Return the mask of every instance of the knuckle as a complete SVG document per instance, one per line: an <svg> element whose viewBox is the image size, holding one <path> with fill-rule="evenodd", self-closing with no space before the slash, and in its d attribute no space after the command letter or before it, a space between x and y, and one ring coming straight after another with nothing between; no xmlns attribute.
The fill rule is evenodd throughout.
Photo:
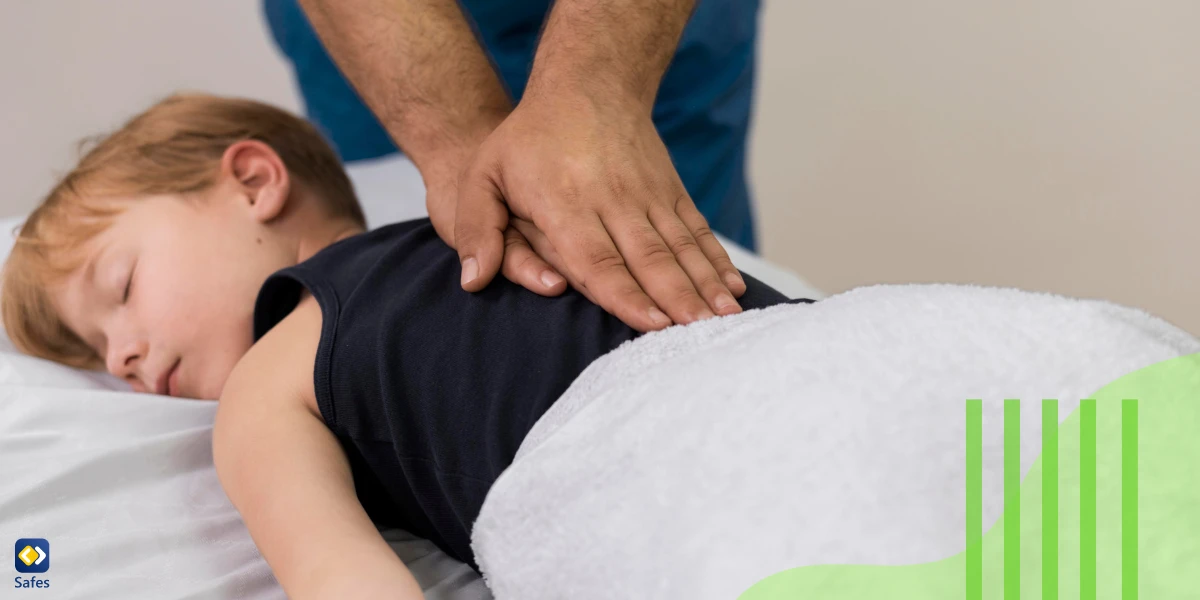
<svg viewBox="0 0 1200 600"><path fill-rule="evenodd" d="M692 233L695 239L700 240L704 240L715 239L715 236L709 226L706 224L696 228Z"/></svg>
<svg viewBox="0 0 1200 600"><path fill-rule="evenodd" d="M689 233L681 233L672 237L667 243L671 251L675 254L682 254L686 252L690 252L698 249L698 243Z"/></svg>
<svg viewBox="0 0 1200 600"><path fill-rule="evenodd" d="M728 256L718 256L710 261L714 268L719 272L723 272L736 271L736 267Z"/></svg>
<svg viewBox="0 0 1200 600"><path fill-rule="evenodd" d="M641 255L644 262L651 267L657 267L666 265L676 262L675 253L666 244L659 242L655 242L646 246Z"/></svg>
<svg viewBox="0 0 1200 600"><path fill-rule="evenodd" d="M540 261L536 255L530 253L518 259L513 267L518 270L523 270L530 266L535 267L540 267Z"/></svg>
<svg viewBox="0 0 1200 600"><path fill-rule="evenodd" d="M575 286L586 294L594 302L608 308L613 308L629 301L629 299L644 294L639 285L628 275L627 264L620 254L615 252L601 251L589 257L590 269L578 276ZM598 285L604 281L608 281L607 285Z"/></svg>
<svg viewBox="0 0 1200 600"><path fill-rule="evenodd" d="M673 204L673 208L677 214L680 212L681 208L687 208L692 202L690 197L685 188L681 190L677 191L675 200Z"/></svg>
<svg viewBox="0 0 1200 600"><path fill-rule="evenodd" d="M567 159L561 170L555 183L556 193L567 198L578 198L581 194L581 190L590 188L596 178L591 166L575 159Z"/></svg>
<svg viewBox="0 0 1200 600"><path fill-rule="evenodd" d="M456 247L460 249L460 250L473 247L477 245L475 243L476 237L472 231L467 228L458 225L453 232L453 237L456 242Z"/></svg>
<svg viewBox="0 0 1200 600"><path fill-rule="evenodd" d="M676 306L687 306L693 311L698 311L707 308L707 304L698 294L697 290L689 285L684 285L676 288L671 294L673 302Z"/></svg>
<svg viewBox="0 0 1200 600"><path fill-rule="evenodd" d="M618 174L613 174L605 178L607 187L614 199L622 202L628 194L629 188L624 178Z"/></svg>
<svg viewBox="0 0 1200 600"><path fill-rule="evenodd" d="M504 237L504 244L506 252L515 248L528 247L526 240L517 232L510 230Z"/></svg>
<svg viewBox="0 0 1200 600"><path fill-rule="evenodd" d="M623 269L626 265L625 261L621 254L614 249L601 249L588 254L587 261L592 270L599 272L609 272L618 269Z"/></svg>
<svg viewBox="0 0 1200 600"><path fill-rule="evenodd" d="M594 280L599 276L626 269L625 259L614 249L600 249L588 252L584 258L587 268L584 272L579 274L578 282L581 287L590 288Z"/></svg>
<svg viewBox="0 0 1200 600"><path fill-rule="evenodd" d="M726 290L720 282L718 277L715 272L710 272L698 277L694 282L696 289L705 291L707 295L714 296Z"/></svg>
<svg viewBox="0 0 1200 600"><path fill-rule="evenodd" d="M622 212L629 212L633 210L644 210L647 200L653 196L651 188L646 182L631 180L622 172L612 172L606 179L606 185L609 192L613 208Z"/></svg>

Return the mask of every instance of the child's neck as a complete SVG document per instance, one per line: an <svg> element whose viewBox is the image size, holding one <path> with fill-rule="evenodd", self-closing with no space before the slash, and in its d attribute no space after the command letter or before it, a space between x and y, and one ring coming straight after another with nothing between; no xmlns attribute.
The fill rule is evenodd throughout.
<svg viewBox="0 0 1200 600"><path fill-rule="evenodd" d="M366 231L361 227L352 223L339 221L317 233L301 238L297 246L297 263L303 262L324 248L336 242Z"/></svg>

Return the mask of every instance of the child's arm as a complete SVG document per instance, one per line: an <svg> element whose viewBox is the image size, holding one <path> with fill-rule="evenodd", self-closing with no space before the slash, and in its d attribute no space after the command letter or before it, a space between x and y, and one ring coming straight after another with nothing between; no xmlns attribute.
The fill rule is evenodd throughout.
<svg viewBox="0 0 1200 600"><path fill-rule="evenodd" d="M255 542L290 599L367 598L414 600L424 598L419 585L382 537L357 500L348 463L338 443L314 409L312 372L321 325L321 311L312 297L305 298L295 310L266 335L238 363L223 390L214 428L213 450L218 476L228 496L241 514Z"/></svg>

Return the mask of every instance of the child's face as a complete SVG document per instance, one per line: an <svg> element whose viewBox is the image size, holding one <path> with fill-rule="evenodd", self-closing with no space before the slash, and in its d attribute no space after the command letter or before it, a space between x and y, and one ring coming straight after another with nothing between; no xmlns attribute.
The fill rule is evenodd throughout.
<svg viewBox="0 0 1200 600"><path fill-rule="evenodd" d="M217 399L231 370L252 344L252 313L258 290L268 274L297 262L293 248L274 236L248 213L244 203L217 199L189 200L174 196L158 196L130 201L127 208L115 217L110 227L90 241L85 251L89 261L49 291L65 323L99 353L111 373L128 381L137 390L190 398Z"/></svg>

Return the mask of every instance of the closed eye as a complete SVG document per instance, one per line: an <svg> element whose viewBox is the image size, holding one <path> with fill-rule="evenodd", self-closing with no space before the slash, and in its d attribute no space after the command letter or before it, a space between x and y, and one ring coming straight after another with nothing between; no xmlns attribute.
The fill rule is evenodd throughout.
<svg viewBox="0 0 1200 600"><path fill-rule="evenodd" d="M122 304L127 303L130 293L133 279L133 275L136 268L136 262L134 266L135 267L131 268L123 293Z"/></svg>

